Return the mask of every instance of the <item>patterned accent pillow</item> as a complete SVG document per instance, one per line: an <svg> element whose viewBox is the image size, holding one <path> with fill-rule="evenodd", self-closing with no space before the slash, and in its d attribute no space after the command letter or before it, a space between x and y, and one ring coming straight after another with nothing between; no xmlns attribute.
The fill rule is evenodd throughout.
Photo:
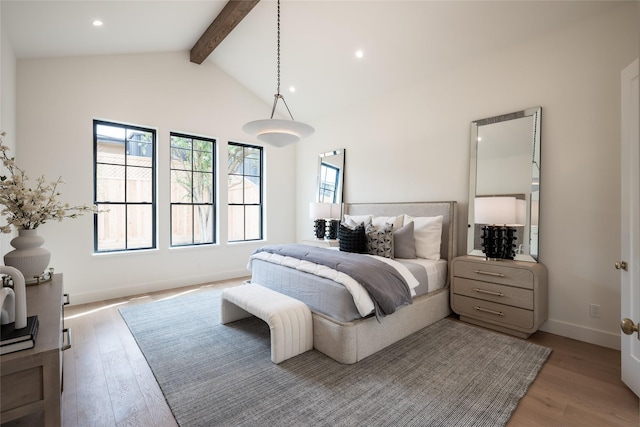
<svg viewBox="0 0 640 427"><path fill-rule="evenodd" d="M365 228L363 223L353 226L344 223L340 223L338 231L339 249L345 252L366 253L367 245L365 232Z"/></svg>
<svg viewBox="0 0 640 427"><path fill-rule="evenodd" d="M367 245L367 253L373 255L389 258L393 258L393 225L388 223L383 224L383 225L376 227L372 225L366 227Z"/></svg>

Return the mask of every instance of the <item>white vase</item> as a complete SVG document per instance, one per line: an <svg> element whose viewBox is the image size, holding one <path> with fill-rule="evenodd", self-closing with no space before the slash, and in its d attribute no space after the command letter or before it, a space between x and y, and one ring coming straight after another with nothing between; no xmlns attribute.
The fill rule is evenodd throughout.
<svg viewBox="0 0 640 427"><path fill-rule="evenodd" d="M37 234L37 230L33 229L18 229L18 236L12 239L10 243L15 249L4 255L4 261L5 265L14 267L22 273L27 283L36 282L38 277L43 274L49 264L51 253L46 249L41 247L45 240Z"/></svg>

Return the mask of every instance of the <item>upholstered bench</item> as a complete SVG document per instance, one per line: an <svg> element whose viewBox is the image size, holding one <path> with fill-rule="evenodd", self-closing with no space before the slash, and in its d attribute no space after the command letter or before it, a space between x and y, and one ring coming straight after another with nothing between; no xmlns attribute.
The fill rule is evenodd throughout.
<svg viewBox="0 0 640 427"><path fill-rule="evenodd" d="M223 289L221 296L221 314L220 323L225 324L253 315L265 321L270 326L271 352L271 361L276 364L313 348L313 336L312 317L309 308L302 302L291 297L284 295L255 283L250 283L235 287Z"/></svg>

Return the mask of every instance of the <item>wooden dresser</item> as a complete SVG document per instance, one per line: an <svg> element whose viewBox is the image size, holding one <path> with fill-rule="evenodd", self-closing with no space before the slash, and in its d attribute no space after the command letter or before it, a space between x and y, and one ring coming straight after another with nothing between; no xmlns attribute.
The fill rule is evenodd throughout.
<svg viewBox="0 0 640 427"><path fill-rule="evenodd" d="M543 264L506 260L490 261L480 257L463 256L453 259L452 267L451 305L453 310L464 321L517 336L526 338L534 332L547 320L548 310L548 290L546 269Z"/></svg>
<svg viewBox="0 0 640 427"><path fill-rule="evenodd" d="M3 355L0 360L1 386L0 419L3 427L17 425L40 426L61 426L62 361L63 339L63 283L62 274L55 274L52 280L41 284L27 287L27 315L37 314L39 319L39 328L34 348Z"/></svg>

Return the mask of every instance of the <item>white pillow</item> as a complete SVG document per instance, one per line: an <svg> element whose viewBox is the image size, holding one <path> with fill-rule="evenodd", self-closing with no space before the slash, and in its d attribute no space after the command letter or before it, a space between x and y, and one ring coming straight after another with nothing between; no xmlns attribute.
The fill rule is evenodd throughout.
<svg viewBox="0 0 640 427"><path fill-rule="evenodd" d="M344 221L345 223L349 223L351 222L357 224L363 223L365 227L372 224L372 221L373 215L370 214L366 215L351 215L345 214L344 217Z"/></svg>
<svg viewBox="0 0 640 427"><path fill-rule="evenodd" d="M404 215L397 216L387 216L385 217L381 216L372 218L372 225L378 229L386 224L391 224L394 231L402 227L404 219Z"/></svg>
<svg viewBox="0 0 640 427"><path fill-rule="evenodd" d="M416 257L437 260L441 259L440 252L442 228L443 216L429 217L414 217L404 214L404 224L414 221L414 234L416 250Z"/></svg>

